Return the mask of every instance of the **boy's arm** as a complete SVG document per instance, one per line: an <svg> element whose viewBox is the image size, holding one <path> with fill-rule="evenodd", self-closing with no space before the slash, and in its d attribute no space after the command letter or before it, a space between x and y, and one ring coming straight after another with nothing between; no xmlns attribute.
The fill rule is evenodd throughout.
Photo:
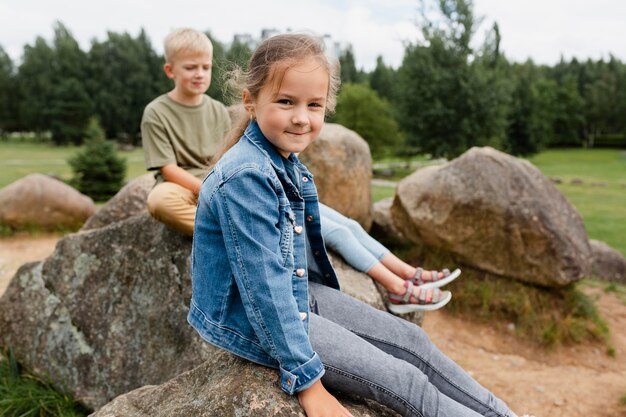
<svg viewBox="0 0 626 417"><path fill-rule="evenodd" d="M160 168L161 174L166 181L170 182L175 183L187 189L192 191L196 195L199 193L202 181L180 167L175 164L169 164Z"/></svg>

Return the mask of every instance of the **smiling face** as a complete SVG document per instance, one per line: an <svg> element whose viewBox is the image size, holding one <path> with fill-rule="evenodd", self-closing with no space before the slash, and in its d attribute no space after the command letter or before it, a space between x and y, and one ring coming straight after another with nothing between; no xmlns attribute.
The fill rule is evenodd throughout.
<svg viewBox="0 0 626 417"><path fill-rule="evenodd" d="M171 63L166 63L164 67L167 76L175 81L175 88L171 91L170 95L174 100L187 105L197 105L201 104L203 94L208 90L211 81L212 59L212 53L182 53Z"/></svg>
<svg viewBox="0 0 626 417"><path fill-rule="evenodd" d="M304 151L309 144L317 138L323 125L329 84L329 75L326 69L314 58L308 58L285 70L280 85L276 87L276 82L268 81L260 91L256 99L252 98L247 90L244 91L244 103L247 109L256 119L263 134L277 149L282 156L287 157L292 153L298 153ZM275 70L271 78L277 77Z"/></svg>

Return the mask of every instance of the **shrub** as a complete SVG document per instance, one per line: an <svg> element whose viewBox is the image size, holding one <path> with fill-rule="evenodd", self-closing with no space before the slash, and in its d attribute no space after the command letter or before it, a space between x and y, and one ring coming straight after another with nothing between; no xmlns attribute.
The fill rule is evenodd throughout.
<svg viewBox="0 0 626 417"><path fill-rule="evenodd" d="M72 169L73 173L71 184L81 192L91 197L96 201L105 201L117 193L123 184L127 168L125 159L118 156L113 143L104 139L104 132L96 120L92 118L85 132L85 146L76 154L67 160Z"/></svg>

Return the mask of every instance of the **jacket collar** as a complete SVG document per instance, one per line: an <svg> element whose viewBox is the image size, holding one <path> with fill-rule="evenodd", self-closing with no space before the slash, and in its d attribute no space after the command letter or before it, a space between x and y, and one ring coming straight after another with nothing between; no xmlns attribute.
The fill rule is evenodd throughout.
<svg viewBox="0 0 626 417"><path fill-rule="evenodd" d="M287 193L300 196L300 192L297 186L292 183L286 171L284 159L278 152L274 146L264 135L261 131L257 122L253 120L249 122L243 136L247 138L250 142L269 158L271 164L275 170L279 179L285 188ZM293 163L302 171L309 172L300 162L296 155L291 153L288 159L292 163Z"/></svg>

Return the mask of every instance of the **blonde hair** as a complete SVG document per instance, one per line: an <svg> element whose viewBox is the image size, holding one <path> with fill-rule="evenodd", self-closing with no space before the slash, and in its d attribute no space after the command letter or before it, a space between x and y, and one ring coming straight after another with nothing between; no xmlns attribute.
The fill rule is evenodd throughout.
<svg viewBox="0 0 626 417"><path fill-rule="evenodd" d="M329 81L326 102L326 113L332 113L336 105L336 98L340 83L338 62L332 62L324 52L323 45L317 37L304 34L284 34L271 37L262 42L253 53L248 64L248 70L244 72L238 69L232 72L231 78L228 82L229 86L239 91L239 98L243 89L247 89L252 99L256 100L261 90L264 86L272 83L278 86L288 69L308 58L314 58L327 70ZM234 127L227 137L224 146L213 157L210 164L211 168L231 147L235 145L243 134L249 122L248 116L245 112L236 123Z"/></svg>
<svg viewBox="0 0 626 417"><path fill-rule="evenodd" d="M164 53L166 62L172 64L177 56L184 54L199 54L203 53L212 54L213 48L212 44L207 35L197 30L189 28L182 28L173 31L166 36L164 40Z"/></svg>

